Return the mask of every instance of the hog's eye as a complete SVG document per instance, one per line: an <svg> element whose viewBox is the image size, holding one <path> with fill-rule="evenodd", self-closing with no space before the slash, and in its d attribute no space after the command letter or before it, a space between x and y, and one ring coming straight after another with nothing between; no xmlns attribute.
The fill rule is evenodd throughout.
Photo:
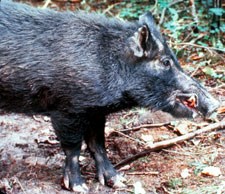
<svg viewBox="0 0 225 194"><path fill-rule="evenodd" d="M164 59L162 62L165 67L167 67L171 66L171 63L169 59Z"/></svg>

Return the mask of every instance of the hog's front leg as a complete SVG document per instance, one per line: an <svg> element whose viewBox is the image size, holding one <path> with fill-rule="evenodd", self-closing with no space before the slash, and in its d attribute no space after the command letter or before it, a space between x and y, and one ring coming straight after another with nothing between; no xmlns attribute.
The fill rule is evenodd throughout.
<svg viewBox="0 0 225 194"><path fill-rule="evenodd" d="M85 140L91 153L95 160L97 171L98 178L99 180L102 185L107 185L115 188L124 187L126 185L122 182L125 182L125 178L124 178L119 174L117 172L109 160L106 153L105 146L104 128L105 126L105 116L101 116L97 115L99 116L93 116L89 119L90 123L90 127L85 135Z"/></svg>
<svg viewBox="0 0 225 194"><path fill-rule="evenodd" d="M82 179L80 169L79 162L79 158L81 145L82 144L78 143L72 148L68 148L63 147L64 153L65 151L66 157L64 171L63 183L66 189L71 190L77 192L85 193L88 192L88 188L85 183L83 177Z"/></svg>
<svg viewBox="0 0 225 194"><path fill-rule="evenodd" d="M81 193L86 193L88 192L88 188L85 183L83 178L81 176L80 168L79 163L79 159L82 141L83 140L84 128L83 121L85 122L82 117L83 116L76 115L72 115L68 116L58 113L56 113L51 116L53 127L55 130L57 136L61 143L62 148L66 156L65 162L64 173L63 182L64 186L66 189Z"/></svg>

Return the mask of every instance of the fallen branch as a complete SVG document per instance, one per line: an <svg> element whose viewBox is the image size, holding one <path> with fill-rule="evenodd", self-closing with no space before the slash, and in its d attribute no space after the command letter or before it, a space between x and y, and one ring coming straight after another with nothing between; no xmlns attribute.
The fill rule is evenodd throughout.
<svg viewBox="0 0 225 194"><path fill-rule="evenodd" d="M153 144L147 149L137 154L123 160L115 165L116 168L118 168L128 163L132 162L137 159L145 156L154 151L158 151L171 146L185 141L186 140L190 139L202 133L208 132L214 130L222 129L225 128L225 121L222 121L222 122L211 124L198 130L192 132L175 138L159 142Z"/></svg>

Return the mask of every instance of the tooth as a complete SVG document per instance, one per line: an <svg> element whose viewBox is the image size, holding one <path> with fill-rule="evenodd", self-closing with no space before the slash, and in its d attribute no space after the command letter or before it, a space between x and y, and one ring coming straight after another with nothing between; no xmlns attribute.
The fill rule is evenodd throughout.
<svg viewBox="0 0 225 194"><path fill-rule="evenodd" d="M193 111L192 116L193 120L194 119L198 116L197 112Z"/></svg>
<svg viewBox="0 0 225 194"><path fill-rule="evenodd" d="M187 102L189 102L189 106L192 107L196 107L196 97L194 95L192 96L188 99L187 98Z"/></svg>

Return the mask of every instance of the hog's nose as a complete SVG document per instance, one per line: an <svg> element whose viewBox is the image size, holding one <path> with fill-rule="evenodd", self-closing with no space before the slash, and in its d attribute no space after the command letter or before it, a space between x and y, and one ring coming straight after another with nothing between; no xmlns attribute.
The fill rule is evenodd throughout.
<svg viewBox="0 0 225 194"><path fill-rule="evenodd" d="M211 99L210 104L209 104L207 112L205 116L208 117L214 113L219 107L220 105L219 101L218 101L215 99Z"/></svg>

